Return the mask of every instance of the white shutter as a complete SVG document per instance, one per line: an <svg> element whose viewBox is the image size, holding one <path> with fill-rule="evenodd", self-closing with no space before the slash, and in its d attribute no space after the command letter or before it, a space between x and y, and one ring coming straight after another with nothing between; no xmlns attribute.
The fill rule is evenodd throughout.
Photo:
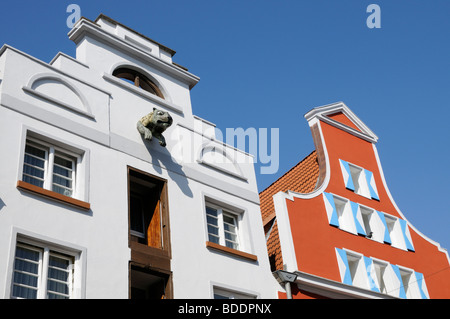
<svg viewBox="0 0 450 319"><path fill-rule="evenodd" d="M396 297L405 299L406 297L405 291L403 285L403 284L398 266L390 264L388 264L385 269L384 276L384 280L386 288L387 294L391 295Z"/></svg>
<svg viewBox="0 0 450 319"><path fill-rule="evenodd" d="M380 292L380 288L378 284L378 280L377 279L375 270L372 259L368 257L364 256L364 263L366 270L369 288L373 291L378 292Z"/></svg>
<svg viewBox="0 0 450 319"><path fill-rule="evenodd" d="M428 292L425 282L423 274L418 272L415 272L414 274L420 293L422 299L428 299L430 298Z"/></svg>
<svg viewBox="0 0 450 319"><path fill-rule="evenodd" d="M340 274L341 278L341 282L345 284L352 285L352 281L351 276L350 269L348 264L347 255L346 251L343 250L338 248L335 248L337 257Z"/></svg>
<svg viewBox="0 0 450 319"><path fill-rule="evenodd" d="M350 201L350 204L354 221L356 228L356 232L361 235L366 236L366 233L364 228L364 224L362 219L362 215L360 209L359 204L355 203Z"/></svg>
<svg viewBox="0 0 450 319"><path fill-rule="evenodd" d="M334 197L332 194L323 192L323 197L326 209L328 220L330 225L334 226L339 227L338 215L337 212L334 201Z"/></svg>
<svg viewBox="0 0 450 319"><path fill-rule="evenodd" d="M355 189L350 170L348 162L344 161L340 159L340 164L343 177L345 186L347 188L354 191Z"/></svg>
<svg viewBox="0 0 450 319"><path fill-rule="evenodd" d="M367 183L370 193L371 198L378 200L379 200L379 197L373 174L372 172L365 169L365 174Z"/></svg>
<svg viewBox="0 0 450 319"><path fill-rule="evenodd" d="M411 251L415 251L409 230L409 229L408 225L406 221L402 219L398 219L398 220L400 224L401 230L405 243L407 249Z"/></svg>

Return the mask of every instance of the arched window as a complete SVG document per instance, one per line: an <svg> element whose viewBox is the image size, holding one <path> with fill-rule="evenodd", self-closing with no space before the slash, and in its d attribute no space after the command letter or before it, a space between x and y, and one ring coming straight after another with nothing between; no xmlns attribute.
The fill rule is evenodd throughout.
<svg viewBox="0 0 450 319"><path fill-rule="evenodd" d="M164 97L161 91L155 83L154 83L147 77L141 73L135 70L127 68L117 68L113 73L113 75L126 81L136 86L141 88L146 91L158 96L164 99Z"/></svg>

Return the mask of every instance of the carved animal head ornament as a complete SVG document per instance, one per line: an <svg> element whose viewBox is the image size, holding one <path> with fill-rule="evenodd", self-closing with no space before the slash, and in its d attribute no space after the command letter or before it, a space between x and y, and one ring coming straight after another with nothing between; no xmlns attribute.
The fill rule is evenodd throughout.
<svg viewBox="0 0 450 319"><path fill-rule="evenodd" d="M172 117L170 116L168 112L160 110L153 108L153 111L140 119L137 123L137 128L141 135L146 139L151 141L153 136L159 140L159 144L164 147L166 146L166 142L164 137L162 134L166 129L172 125L173 121Z"/></svg>

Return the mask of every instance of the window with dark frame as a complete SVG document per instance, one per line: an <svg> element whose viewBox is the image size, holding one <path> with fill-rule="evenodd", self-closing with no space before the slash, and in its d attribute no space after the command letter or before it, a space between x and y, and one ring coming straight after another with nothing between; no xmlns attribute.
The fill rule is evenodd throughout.
<svg viewBox="0 0 450 319"><path fill-rule="evenodd" d="M146 76L139 72L133 69L127 68L118 68L113 72L113 76L115 76L128 82L131 84L159 97L165 99L161 91L156 84L152 81Z"/></svg>
<svg viewBox="0 0 450 319"><path fill-rule="evenodd" d="M170 233L167 194L167 181L128 166L129 236L129 245L131 252L129 275L129 299L150 299L173 298L170 243Z"/></svg>
<svg viewBox="0 0 450 319"><path fill-rule="evenodd" d="M160 199L163 185L160 181L152 179L148 176L139 173L134 171L130 171L130 189L129 208L130 236L132 241L136 241L142 244L159 249L163 248L161 214L161 201Z"/></svg>

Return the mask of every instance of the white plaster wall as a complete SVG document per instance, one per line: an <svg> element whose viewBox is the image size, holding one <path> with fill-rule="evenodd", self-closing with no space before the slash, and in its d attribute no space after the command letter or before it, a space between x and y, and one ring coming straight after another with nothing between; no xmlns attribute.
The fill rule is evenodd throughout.
<svg viewBox="0 0 450 319"><path fill-rule="evenodd" d="M78 41L77 58L81 63L59 53L51 67L13 48L5 49L0 56L0 148L4 150L0 170L0 278L0 297L8 298L12 257L12 234L14 229L41 235L56 241L82 247L86 266L82 285L86 298L128 298L128 264L130 257L128 240L127 165L167 180L169 207L174 298L211 298L212 284L253 293L262 298L276 298L277 284L270 271L261 217L254 168L251 162L237 164L244 178L239 178L202 164L197 161L176 161L174 148L183 136L199 141L199 147L194 150L197 154L206 143L211 141L211 132L202 137L203 128L194 125L188 85L174 78L98 41L92 39ZM25 127L53 138L79 145L88 150L89 160L86 184L91 210L86 212L17 190L16 184L21 175L21 159ZM155 141L144 141L136 130L136 122L155 107L162 107L158 103L108 81L103 75L124 61L140 65L164 86L173 104L181 107L183 113L170 111L175 123L165 133L169 147L163 148ZM247 261L206 248L207 234L204 200L206 195L243 210L245 218L240 225L244 251L258 256L258 262ZM25 92L22 88L32 76L43 73L55 73L76 85L90 103L95 120L75 113L48 101L39 99ZM218 145L231 154L249 155L220 143ZM204 129L214 127L208 123Z"/></svg>

